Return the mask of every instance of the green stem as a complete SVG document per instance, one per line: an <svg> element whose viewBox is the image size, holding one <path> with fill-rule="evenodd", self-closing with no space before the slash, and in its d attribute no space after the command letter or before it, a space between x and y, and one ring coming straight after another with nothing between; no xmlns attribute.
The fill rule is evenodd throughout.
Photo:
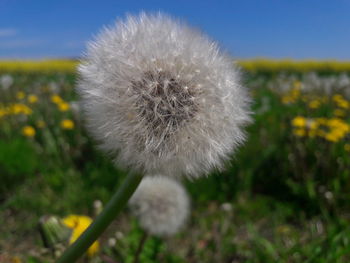
<svg viewBox="0 0 350 263"><path fill-rule="evenodd" d="M140 240L136 253L133 263L139 263L140 256L142 252L143 248L148 237L148 236L147 232L144 231Z"/></svg>
<svg viewBox="0 0 350 263"><path fill-rule="evenodd" d="M103 210L97 217L94 221L86 230L63 254L58 260L57 263L72 263L76 262L93 243L97 239L116 217L119 213L125 206L127 202L138 186L142 179L142 175L135 173L129 173L129 174L121 186L118 190L113 196L109 202Z"/></svg>

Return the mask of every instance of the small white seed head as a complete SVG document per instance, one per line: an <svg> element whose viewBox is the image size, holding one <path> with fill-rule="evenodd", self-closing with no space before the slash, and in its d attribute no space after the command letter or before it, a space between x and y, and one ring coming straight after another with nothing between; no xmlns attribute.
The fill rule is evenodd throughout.
<svg viewBox="0 0 350 263"><path fill-rule="evenodd" d="M185 190L181 184L173 179L166 177L156 176L158 177L145 177L129 201L129 205L133 214L138 218L141 226L144 230L153 235L160 236L168 236L177 233L184 224L189 214L190 205L188 196Z"/></svg>

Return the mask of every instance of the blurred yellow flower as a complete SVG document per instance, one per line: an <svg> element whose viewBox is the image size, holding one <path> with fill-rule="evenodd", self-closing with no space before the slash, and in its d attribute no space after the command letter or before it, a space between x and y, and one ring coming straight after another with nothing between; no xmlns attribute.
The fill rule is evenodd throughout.
<svg viewBox="0 0 350 263"><path fill-rule="evenodd" d="M296 127L304 127L306 126L306 122L307 122L305 117L299 116L295 117L292 121L292 125Z"/></svg>
<svg viewBox="0 0 350 263"><path fill-rule="evenodd" d="M298 128L293 130L294 135L299 136L297 137L302 137L306 135L306 130L301 128Z"/></svg>
<svg viewBox="0 0 350 263"><path fill-rule="evenodd" d="M70 109L70 105L69 104L65 102L60 102L62 103L58 103L58 105L57 105L60 111L65 112L63 111L68 111Z"/></svg>
<svg viewBox="0 0 350 263"><path fill-rule="evenodd" d="M294 84L294 88L291 89L287 94L282 97L282 103L287 104L293 103L297 101L301 94L300 89L300 85L298 84L296 84L296 87Z"/></svg>
<svg viewBox="0 0 350 263"><path fill-rule="evenodd" d="M3 116L7 115L7 110L4 108L0 108L0 118L5 117Z"/></svg>
<svg viewBox="0 0 350 263"><path fill-rule="evenodd" d="M92 222L91 218L87 216L75 215L69 215L62 220L63 224L72 229L73 231L69 241L70 245L71 244L81 235ZM99 248L99 243L100 242L96 241L89 247L88 252L88 256L91 257L95 255L98 252Z"/></svg>
<svg viewBox="0 0 350 263"><path fill-rule="evenodd" d="M287 96L283 96L282 99L282 103L284 104L288 104L294 102L293 98L289 97L291 96L285 95Z"/></svg>
<svg viewBox="0 0 350 263"><path fill-rule="evenodd" d="M317 136L321 137L325 137L326 136L326 132L323 130L317 130L316 132Z"/></svg>
<svg viewBox="0 0 350 263"><path fill-rule="evenodd" d="M337 118L333 118L327 121L329 122L327 123L329 127L334 129L336 130L340 130L346 132L348 132L350 128L349 124L348 124L344 121L341 119Z"/></svg>
<svg viewBox="0 0 350 263"><path fill-rule="evenodd" d="M341 100L337 102L337 105L342 108L347 109L349 108L349 102L345 100Z"/></svg>
<svg viewBox="0 0 350 263"><path fill-rule="evenodd" d="M329 101L329 97L327 96L322 96L320 99L321 102L324 103L328 103Z"/></svg>
<svg viewBox="0 0 350 263"><path fill-rule="evenodd" d="M320 124L316 121L318 120L312 119L308 119L306 123L306 125L309 129L314 130L316 130L319 126Z"/></svg>
<svg viewBox="0 0 350 263"><path fill-rule="evenodd" d="M51 101L54 103L58 104L63 102L63 99L58 95L56 94L51 96Z"/></svg>
<svg viewBox="0 0 350 263"><path fill-rule="evenodd" d="M27 137L34 137L36 133L35 129L31 126L28 125L22 128L22 134Z"/></svg>
<svg viewBox="0 0 350 263"><path fill-rule="evenodd" d="M295 81L293 84L294 88L299 89L300 89L302 83L299 81Z"/></svg>
<svg viewBox="0 0 350 263"><path fill-rule="evenodd" d="M276 230L278 233L283 234L287 234L291 232L293 230L287 225L281 225L277 227Z"/></svg>
<svg viewBox="0 0 350 263"><path fill-rule="evenodd" d="M340 107L346 109L348 109L350 105L350 103L345 99L344 98L341 94L334 94L332 98L335 103Z"/></svg>
<svg viewBox="0 0 350 263"><path fill-rule="evenodd" d="M344 146L345 151L350 151L350 144L348 143L347 142Z"/></svg>
<svg viewBox="0 0 350 263"><path fill-rule="evenodd" d="M324 118L320 117L322 118L316 118L315 120L318 124L319 125L326 125L327 124L327 120L328 119Z"/></svg>
<svg viewBox="0 0 350 263"><path fill-rule="evenodd" d="M285 104L289 104L294 102L294 100L291 96L287 95L285 96L283 96L282 99L282 103Z"/></svg>
<svg viewBox="0 0 350 263"><path fill-rule="evenodd" d="M73 121L68 119L63 119L65 120L62 120L60 124L61 128L69 130L74 128L74 123Z"/></svg>
<svg viewBox="0 0 350 263"><path fill-rule="evenodd" d="M29 103L33 104L37 102L38 102L38 97L36 95L32 95L32 94L27 97L29 98L27 98Z"/></svg>
<svg viewBox="0 0 350 263"><path fill-rule="evenodd" d="M300 95L301 94L300 89L300 85L302 84L295 86L291 91L291 96L294 98L292 99L297 99ZM300 83L299 81L298 83Z"/></svg>
<svg viewBox="0 0 350 263"><path fill-rule="evenodd" d="M336 94L332 96L333 101L337 102L338 101L343 100L343 96L340 94Z"/></svg>
<svg viewBox="0 0 350 263"><path fill-rule="evenodd" d="M346 116L346 112L344 110L340 109L335 109L333 112L333 114L337 117L342 117Z"/></svg>
<svg viewBox="0 0 350 263"><path fill-rule="evenodd" d="M20 91L16 93L16 98L20 100L25 98L25 93L21 91Z"/></svg>
<svg viewBox="0 0 350 263"><path fill-rule="evenodd" d="M321 103L319 100L314 100L310 101L308 105L310 107L308 108L315 109L316 109L320 107Z"/></svg>
<svg viewBox="0 0 350 263"><path fill-rule="evenodd" d="M338 136L339 135L333 132L330 132L325 135L325 139L332 142L338 142L340 139L340 137Z"/></svg>
<svg viewBox="0 0 350 263"><path fill-rule="evenodd" d="M317 134L318 136L318 134L317 130L310 130L308 133L309 137L314 138Z"/></svg>
<svg viewBox="0 0 350 263"><path fill-rule="evenodd" d="M15 256L11 258L11 263L20 263L23 261L17 256Z"/></svg>
<svg viewBox="0 0 350 263"><path fill-rule="evenodd" d="M46 126L44 121L42 120L38 120L36 123L37 127L40 128L44 128Z"/></svg>
<svg viewBox="0 0 350 263"><path fill-rule="evenodd" d="M348 134L350 130L350 126L344 121L338 118L332 118L327 121L327 124L329 128L329 132L326 133L324 137L325 137L326 140L333 142L337 142L342 139Z"/></svg>
<svg viewBox="0 0 350 263"><path fill-rule="evenodd" d="M32 110L27 106L24 104L17 103L10 105L8 108L8 113L11 114L18 115L16 114L21 114L28 115L32 114Z"/></svg>

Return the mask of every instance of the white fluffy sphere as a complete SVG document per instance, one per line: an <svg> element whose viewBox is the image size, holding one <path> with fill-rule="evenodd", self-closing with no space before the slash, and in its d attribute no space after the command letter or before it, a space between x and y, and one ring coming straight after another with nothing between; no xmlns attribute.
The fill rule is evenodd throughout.
<svg viewBox="0 0 350 263"><path fill-rule="evenodd" d="M173 179L166 177L160 177L145 177L129 201L129 205L133 214L138 217L141 227L149 233L158 236L168 236L176 233L184 224L189 214L189 199L187 194L182 185Z"/></svg>
<svg viewBox="0 0 350 263"><path fill-rule="evenodd" d="M241 86L238 72L231 58L220 52L216 43L200 33L162 14L148 15L143 13L137 17L130 16L124 21L119 21L113 26L104 30L89 46L86 56L79 68L80 77L78 87L90 131L101 144L101 148L113 155L118 165L146 174L178 175L183 174L194 177L207 173L213 168L221 168L223 163L244 140L243 128L249 121L249 100L246 90Z"/></svg>

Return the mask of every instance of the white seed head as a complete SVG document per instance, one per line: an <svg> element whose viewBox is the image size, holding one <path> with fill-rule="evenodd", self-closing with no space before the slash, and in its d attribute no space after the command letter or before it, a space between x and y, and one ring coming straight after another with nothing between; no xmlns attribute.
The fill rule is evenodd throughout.
<svg viewBox="0 0 350 263"><path fill-rule="evenodd" d="M3 90L5 90L9 89L11 85L12 85L14 81L12 76L5 74L7 75L2 75L0 78L0 83L2 87Z"/></svg>
<svg viewBox="0 0 350 263"><path fill-rule="evenodd" d="M137 17L130 16L124 21L119 21L113 26L104 30L89 46L85 58L79 67L80 78L78 87L90 132L101 144L102 149L112 154L118 165L147 174L179 175L184 174L194 177L207 173L214 167L221 168L224 162L244 139L243 127L249 122L249 100L246 90L240 85L239 73L230 57L221 53L216 43L191 28L162 14L148 15L143 13Z"/></svg>
<svg viewBox="0 0 350 263"><path fill-rule="evenodd" d="M189 214L189 198L183 186L175 180L168 177L162 177L159 176L155 177L145 177L129 201L129 205L133 214L138 217L141 227L149 233L158 236L168 236L176 233L184 224Z"/></svg>

